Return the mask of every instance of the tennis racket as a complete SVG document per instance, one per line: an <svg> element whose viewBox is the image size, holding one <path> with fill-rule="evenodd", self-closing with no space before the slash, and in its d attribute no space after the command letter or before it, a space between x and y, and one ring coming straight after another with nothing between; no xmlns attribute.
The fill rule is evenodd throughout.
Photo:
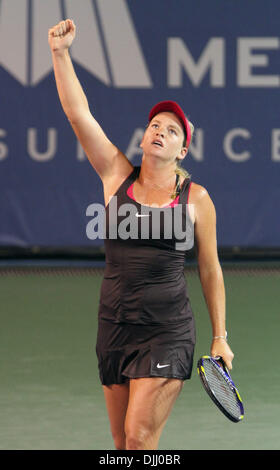
<svg viewBox="0 0 280 470"><path fill-rule="evenodd" d="M197 363L197 369L203 386L210 397L217 406L227 418L236 423L241 421L244 416L244 409L241 398L237 389L222 358L215 358L208 356L202 356Z"/></svg>

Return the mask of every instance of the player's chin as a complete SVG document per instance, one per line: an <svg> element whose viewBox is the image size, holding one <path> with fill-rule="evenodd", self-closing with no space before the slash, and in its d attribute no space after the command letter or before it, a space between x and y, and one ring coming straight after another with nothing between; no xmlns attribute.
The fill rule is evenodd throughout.
<svg viewBox="0 0 280 470"><path fill-rule="evenodd" d="M157 146L153 146L149 148L149 153L152 155L156 156L161 159L162 159L167 162L169 162L174 161L175 157L174 157L172 152L165 147L159 147L161 146L155 147Z"/></svg>
<svg viewBox="0 0 280 470"><path fill-rule="evenodd" d="M153 154L160 155L164 154L165 152L165 151L164 147L154 144L151 144L150 148L149 146L149 152Z"/></svg>

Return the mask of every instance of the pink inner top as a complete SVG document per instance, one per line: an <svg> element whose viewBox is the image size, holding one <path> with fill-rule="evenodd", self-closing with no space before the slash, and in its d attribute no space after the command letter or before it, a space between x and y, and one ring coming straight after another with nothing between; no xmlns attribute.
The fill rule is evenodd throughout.
<svg viewBox="0 0 280 470"><path fill-rule="evenodd" d="M132 183L127 190L127 194L129 197L130 198L137 202L134 196L133 191L133 187L134 183ZM168 205L162 207L174 207L178 205L179 201L179 195Z"/></svg>

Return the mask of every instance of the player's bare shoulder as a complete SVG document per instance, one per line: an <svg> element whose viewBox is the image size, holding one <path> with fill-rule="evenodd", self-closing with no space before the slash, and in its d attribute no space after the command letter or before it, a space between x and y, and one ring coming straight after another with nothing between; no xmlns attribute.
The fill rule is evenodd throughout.
<svg viewBox="0 0 280 470"><path fill-rule="evenodd" d="M192 182L190 190L189 203L192 207L192 211L194 215L194 219L196 222L204 218L208 218L211 214L211 216L215 217L215 210L213 202L206 188L196 183Z"/></svg>
<svg viewBox="0 0 280 470"><path fill-rule="evenodd" d="M113 167L112 172L102 179L104 192L105 205L107 205L110 199L116 192L121 185L128 177L132 172L134 168L130 161L125 157L125 155L120 152L120 154Z"/></svg>
<svg viewBox="0 0 280 470"><path fill-rule="evenodd" d="M208 198L209 196L208 192L206 188L196 183L192 182L191 185L190 189L189 202L191 204L195 204L199 203L204 200Z"/></svg>

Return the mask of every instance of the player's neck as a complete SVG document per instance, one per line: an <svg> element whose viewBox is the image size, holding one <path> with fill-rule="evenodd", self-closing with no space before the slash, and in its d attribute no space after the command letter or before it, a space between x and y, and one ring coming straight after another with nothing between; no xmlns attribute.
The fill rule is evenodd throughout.
<svg viewBox="0 0 280 470"><path fill-rule="evenodd" d="M140 184L157 183L157 185L164 187L169 185L173 183L175 178L175 167L174 163L170 164L163 164L159 162L151 162L147 163L143 160L142 162L141 168L138 179Z"/></svg>

